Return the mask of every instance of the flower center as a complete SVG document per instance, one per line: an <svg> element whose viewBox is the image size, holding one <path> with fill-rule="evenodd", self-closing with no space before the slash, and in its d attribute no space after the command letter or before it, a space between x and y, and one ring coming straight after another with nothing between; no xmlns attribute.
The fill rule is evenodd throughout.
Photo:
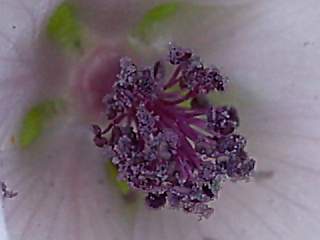
<svg viewBox="0 0 320 240"><path fill-rule="evenodd" d="M109 153L113 163L118 169L119 178L128 182L132 188L147 193L146 202L151 208L160 208L167 204L172 207L207 218L212 214L213 210L208 204L217 197L222 184L226 179L241 180L249 177L255 165L255 161L249 157L245 151L246 139L240 135L234 133L239 124L239 118L235 108L228 106L221 106L217 107L209 104L205 97L208 93L216 91L224 91L227 80L216 67L205 67L200 58L187 49L183 49L170 45L168 58L168 62L175 67L171 75L166 81L165 67L162 61L158 61L151 67L139 69L129 58L121 58L120 63L120 72L113 87L113 91L104 98L109 125L103 130L97 125L92 126L95 136L94 141L97 146L103 148ZM185 106L187 101L191 102L190 106Z"/></svg>

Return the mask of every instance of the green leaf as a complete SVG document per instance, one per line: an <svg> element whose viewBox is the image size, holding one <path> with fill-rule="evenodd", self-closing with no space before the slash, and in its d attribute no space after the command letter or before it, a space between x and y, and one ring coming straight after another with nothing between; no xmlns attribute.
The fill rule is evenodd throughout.
<svg viewBox="0 0 320 240"><path fill-rule="evenodd" d="M49 100L40 103L32 107L27 111L22 120L22 124L20 130L18 134L18 138L20 147L25 148L29 146L39 138L43 132L44 128L46 122L52 119L57 113L63 103L58 100Z"/></svg>
<svg viewBox="0 0 320 240"><path fill-rule="evenodd" d="M66 2L62 2L53 12L48 21L47 28L47 33L50 39L56 42L64 48L69 49L74 49L79 50L82 46L82 33L79 21L77 17L76 10L74 6L70 3Z"/></svg>
<svg viewBox="0 0 320 240"><path fill-rule="evenodd" d="M135 30L133 35L139 38L143 41L148 42L149 40L149 36L148 35L154 30L155 26L166 21L172 17L179 11L182 4L177 2L167 2L169 3L164 3L156 6L148 11L143 17L138 24L138 25Z"/></svg>
<svg viewBox="0 0 320 240"><path fill-rule="evenodd" d="M118 181L117 175L118 177L118 172L117 168L113 165L111 161L108 161L105 165L105 169L107 177L111 180L112 184L113 182L117 188L123 195L127 195L130 193L130 189L127 183L123 181L119 180Z"/></svg>

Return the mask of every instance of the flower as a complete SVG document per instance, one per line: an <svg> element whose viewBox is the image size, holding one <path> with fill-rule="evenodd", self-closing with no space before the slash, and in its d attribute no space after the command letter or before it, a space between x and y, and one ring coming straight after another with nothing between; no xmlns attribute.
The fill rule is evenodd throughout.
<svg viewBox="0 0 320 240"><path fill-rule="evenodd" d="M198 29L188 26L173 33L170 40L196 50L206 61L218 64L231 80L228 91L216 100L216 104L221 98L238 108L241 121L240 131L249 139L248 151L259 160L254 180L248 183L225 184L220 197L215 203L215 215L208 220L200 221L179 212L163 210L151 211L143 206L134 207L126 202L112 185L99 180L104 178L105 173L101 167L103 158L92 144L88 122L81 112L70 112L55 119L41 137L41 142L25 150L18 150L11 135L18 130L19 123L27 109L43 99L65 91L57 79L66 79L63 69L73 67L73 60L67 60L54 48L45 47L45 53L39 50L39 42L35 45L37 30L43 21L41 15L46 14L47 1L19 1L11 0L2 2L0 10L1 37L0 51L1 65L0 96L1 100L0 111L1 126L0 131L0 180L5 182L9 190L19 192L15 198L2 200L0 227L2 239L102 239L225 239L287 239L317 239L319 235L319 193L317 189L319 182L318 142L320 133L317 124L319 120L318 96L320 87L318 77L319 34L317 30L319 2L315 0L297 1L286 1L274 0L238 5L233 1L224 7L217 7L210 19L211 31L204 30L198 17ZM94 0L89 2L81 0L82 8L88 11L83 17L91 26L114 33L117 29L105 25L119 15L106 14L105 10L115 10L103 1ZM126 8L128 20L136 19L143 10L136 11L138 1L128 1ZM185 28L190 33L188 37L180 32ZM42 71L33 72L40 64Z"/></svg>

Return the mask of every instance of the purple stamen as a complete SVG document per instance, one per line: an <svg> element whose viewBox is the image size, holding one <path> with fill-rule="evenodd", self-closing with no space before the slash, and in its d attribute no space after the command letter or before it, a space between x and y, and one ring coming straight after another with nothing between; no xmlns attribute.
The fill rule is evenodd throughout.
<svg viewBox="0 0 320 240"><path fill-rule="evenodd" d="M224 91L227 80L216 67L205 67L200 58L194 55L191 50L176 47L170 44L168 62L176 67L171 76L165 82L164 67L162 61L156 62L153 67L140 69L128 58L121 58L120 63L120 72L113 87L113 92L105 97L106 114L110 122L104 131L99 126L93 125L93 131L95 136L94 141L96 146L113 150L112 161L118 169L119 178L128 182L132 188L147 193L146 202L149 207L158 209L167 205L191 213L207 218L214 212L209 203L217 198L221 186L225 180L241 180L249 177L255 166L255 161L249 157L245 151L246 141L244 137L234 133L239 125L238 112L232 107L227 106L217 107L211 105L204 95L214 91ZM191 99L192 108L183 107L179 104ZM181 90L173 93L165 91L177 85Z"/></svg>

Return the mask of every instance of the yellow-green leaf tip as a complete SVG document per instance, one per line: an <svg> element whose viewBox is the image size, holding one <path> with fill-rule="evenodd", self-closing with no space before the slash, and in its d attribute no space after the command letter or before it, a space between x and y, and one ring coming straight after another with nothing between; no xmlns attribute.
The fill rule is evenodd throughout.
<svg viewBox="0 0 320 240"><path fill-rule="evenodd" d="M67 2L63 2L55 8L51 16L49 17L47 25L47 34L50 39L55 42L62 47L68 49L75 49L79 50L82 46L82 33L80 24L76 13L76 9L73 4Z"/></svg>
<svg viewBox="0 0 320 240"><path fill-rule="evenodd" d="M117 177L118 173L117 168L113 165L111 161L109 161L105 164L105 168L106 174L109 179L116 187L121 193L121 194L125 196L129 194L130 193L130 189L127 183L118 179Z"/></svg>
<svg viewBox="0 0 320 240"><path fill-rule="evenodd" d="M158 24L160 24L168 20L176 14L182 5L181 3L177 2L167 2L169 3L164 3L156 6L151 9L147 12L145 14L141 20L139 22L133 33L133 36L140 39L141 41L148 42L150 37L150 34Z"/></svg>
<svg viewBox="0 0 320 240"><path fill-rule="evenodd" d="M27 111L23 117L21 127L18 134L18 138L19 144L21 148L25 148L29 146L33 143L42 135L44 128L45 124L55 116L58 112L62 105L62 101L56 100L50 100L39 103L33 106Z"/></svg>

